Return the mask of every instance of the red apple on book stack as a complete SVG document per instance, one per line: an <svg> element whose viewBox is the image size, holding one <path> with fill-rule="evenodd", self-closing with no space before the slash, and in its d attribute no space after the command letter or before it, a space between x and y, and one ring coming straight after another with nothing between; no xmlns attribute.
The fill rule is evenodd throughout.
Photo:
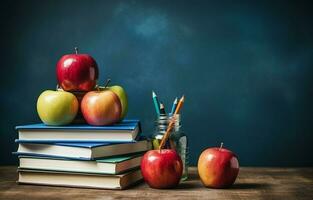
<svg viewBox="0 0 313 200"><path fill-rule="evenodd" d="M96 62L90 55L86 54L78 54L78 50L76 46L75 50L75 54L71 54L65 55L61 57L57 64L57 77L59 86L66 91L89 91L95 88L98 77L98 67Z"/></svg>
<svg viewBox="0 0 313 200"><path fill-rule="evenodd" d="M84 117L88 124L93 125L101 126L114 124L114 123L118 122L121 118L122 112L122 105L118 95L116 94L112 91L108 89L104 89L100 90L92 91L88 92L83 98L81 104L81 110ZM110 81L110 79L109 78L105 86L106 87Z"/></svg>
<svg viewBox="0 0 313 200"><path fill-rule="evenodd" d="M118 96L121 103L122 109L122 111L120 119L121 120L125 117L128 111L128 99L127 94L123 87L122 87L118 85L108 87L108 86L103 87L99 86L99 90L109 90L113 92ZM110 80L109 78L108 80Z"/></svg>
<svg viewBox="0 0 313 200"><path fill-rule="evenodd" d="M229 150L222 148L223 144L222 142L220 147L209 148L202 152L199 158L198 163L198 172L201 180L204 186L212 188L226 188L231 186L235 181L239 171L239 163L237 157L234 153Z"/></svg>
<svg viewBox="0 0 313 200"><path fill-rule="evenodd" d="M145 153L141 161L141 172L145 181L150 187L158 189L172 188L178 185L182 175L183 167L182 161L180 157L175 150L171 149L163 149L159 150L151 150Z"/></svg>

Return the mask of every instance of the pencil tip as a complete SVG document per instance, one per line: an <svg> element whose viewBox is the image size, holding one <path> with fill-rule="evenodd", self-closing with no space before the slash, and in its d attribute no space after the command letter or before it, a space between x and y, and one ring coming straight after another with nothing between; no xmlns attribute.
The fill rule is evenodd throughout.
<svg viewBox="0 0 313 200"><path fill-rule="evenodd" d="M155 97L156 95L154 91L152 89L152 96Z"/></svg>
<svg viewBox="0 0 313 200"><path fill-rule="evenodd" d="M181 101L184 101L185 98L184 94L181 99Z"/></svg>

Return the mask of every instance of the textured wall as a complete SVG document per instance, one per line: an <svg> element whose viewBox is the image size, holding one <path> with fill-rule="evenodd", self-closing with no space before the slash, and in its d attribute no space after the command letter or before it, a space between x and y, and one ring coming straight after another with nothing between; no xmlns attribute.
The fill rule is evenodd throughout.
<svg viewBox="0 0 313 200"><path fill-rule="evenodd" d="M13 126L27 123L38 122L35 105L38 95L46 89L54 89L56 84L55 64L62 55L73 51L73 46L78 46L82 52L91 54L97 61L100 68L100 82L104 82L109 76L114 83L125 87L129 95L129 117L142 119L144 135L152 134L155 114L151 98L151 89L155 90L169 108L174 97L186 94L186 102L183 111L183 126L190 139L190 152L192 164L196 164L198 156L205 147L219 145L220 141L239 155L239 160L243 165L292 166L313 165L313 103L313 46L312 5L303 2L293 3L286 1L271 3L252 1L232 3L224 1L113 1L9 1L1 5L1 88L2 92L0 100L1 116L0 124L1 136L1 164L16 164L16 158L10 154L17 148L13 141L17 135Z"/></svg>

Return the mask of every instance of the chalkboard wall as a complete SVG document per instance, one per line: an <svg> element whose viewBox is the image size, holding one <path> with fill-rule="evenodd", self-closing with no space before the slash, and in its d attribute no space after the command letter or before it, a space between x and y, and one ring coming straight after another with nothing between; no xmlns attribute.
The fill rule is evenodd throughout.
<svg viewBox="0 0 313 200"><path fill-rule="evenodd" d="M151 97L151 90L155 91L168 109L176 96L186 95L186 101L182 112L183 118L183 127L189 138L191 164L196 164L199 154L207 147L218 146L220 142L224 142L225 147L237 152L241 165L260 166L313 166L313 18L312 5L304 2L272 1L148 1L131 0L127 1L8 1L1 4L1 79L0 164L17 164L17 159L10 153L18 148L13 140L18 136L13 126L40 121L36 113L36 101L39 94L46 89L54 89L56 85L55 68L56 62L63 54L72 53L77 45L81 52L90 54L97 60L100 70L100 84L110 77L113 84L123 85L129 94L129 117L142 119L143 134L150 135L154 128L155 113Z"/></svg>

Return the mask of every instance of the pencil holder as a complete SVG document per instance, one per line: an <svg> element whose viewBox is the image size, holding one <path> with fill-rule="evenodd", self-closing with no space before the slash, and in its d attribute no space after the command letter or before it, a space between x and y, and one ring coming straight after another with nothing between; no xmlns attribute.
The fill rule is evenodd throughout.
<svg viewBox="0 0 313 200"><path fill-rule="evenodd" d="M157 117L157 118L155 122L155 130L153 135L152 136L153 147L154 149L158 149L161 141L163 137L166 132L168 126L173 117L174 117L174 126L172 130L168 141L165 146L165 148L175 149L176 151L180 156L182 160L183 164L183 174L181 179L182 181L187 179L188 177L188 166L189 162L188 157L188 144L187 137L185 133L182 128L181 117L181 115L175 115L175 117L171 115L166 115L162 114Z"/></svg>

